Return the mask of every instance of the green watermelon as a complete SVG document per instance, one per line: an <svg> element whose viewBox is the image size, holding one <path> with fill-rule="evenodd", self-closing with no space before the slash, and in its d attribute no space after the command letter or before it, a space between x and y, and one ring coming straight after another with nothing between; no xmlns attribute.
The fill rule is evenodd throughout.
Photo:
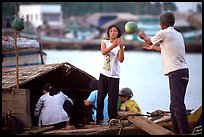
<svg viewBox="0 0 204 137"><path fill-rule="evenodd" d="M137 25L138 24L134 21L128 21L125 25L125 32L129 34L132 34L136 32L138 28Z"/></svg>
<svg viewBox="0 0 204 137"><path fill-rule="evenodd" d="M12 25L13 29L17 30L15 31L20 31L24 29L25 25L23 20L18 18L17 18L13 21Z"/></svg>

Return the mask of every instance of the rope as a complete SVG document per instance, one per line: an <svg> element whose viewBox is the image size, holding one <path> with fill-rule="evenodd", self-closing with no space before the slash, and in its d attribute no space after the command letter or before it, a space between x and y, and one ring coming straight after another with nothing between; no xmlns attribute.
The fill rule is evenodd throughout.
<svg viewBox="0 0 204 137"><path fill-rule="evenodd" d="M100 131L95 131L91 133L85 134L86 135L96 135L105 131L111 130L109 128L114 126L115 127L120 127L118 134L119 135L120 135L123 128L123 127L131 125L133 123L130 122L126 119L112 119L109 121L108 128L107 126L104 130Z"/></svg>
<svg viewBox="0 0 204 137"><path fill-rule="evenodd" d="M112 126L119 127L120 127L118 134L119 135L120 135L123 128L132 124L131 122L126 119L122 118L120 119L111 119L109 122L108 127L114 127Z"/></svg>
<svg viewBox="0 0 204 137"><path fill-rule="evenodd" d="M125 126L121 126L119 130L118 135L120 135L123 127Z"/></svg>
<svg viewBox="0 0 204 137"><path fill-rule="evenodd" d="M12 98L13 100L13 94L15 89L12 89L12 91L9 101L8 109L7 110L7 114L5 116L5 126L8 126L8 116L12 115L11 114L11 108L10 110L11 103Z"/></svg>
<svg viewBox="0 0 204 137"><path fill-rule="evenodd" d="M9 101L8 109L6 110L8 110L8 114L11 114L10 105L11 107L11 102L13 98L14 91L15 89L13 87L12 91Z"/></svg>

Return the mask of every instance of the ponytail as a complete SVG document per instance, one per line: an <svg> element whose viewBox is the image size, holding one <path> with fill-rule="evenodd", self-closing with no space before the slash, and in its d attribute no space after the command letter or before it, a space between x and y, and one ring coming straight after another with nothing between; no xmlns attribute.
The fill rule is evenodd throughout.
<svg viewBox="0 0 204 137"><path fill-rule="evenodd" d="M52 86L51 86L49 90L49 95L52 96L53 96L59 93L60 91Z"/></svg>

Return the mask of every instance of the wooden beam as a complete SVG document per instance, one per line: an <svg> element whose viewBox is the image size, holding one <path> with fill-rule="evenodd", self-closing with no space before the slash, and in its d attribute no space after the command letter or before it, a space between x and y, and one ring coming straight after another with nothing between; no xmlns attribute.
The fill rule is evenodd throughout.
<svg viewBox="0 0 204 137"><path fill-rule="evenodd" d="M49 131L55 129L55 127L53 126L48 126L46 127L39 127L35 129L27 131L22 132L24 133L18 134L21 135L39 135L44 132L47 131Z"/></svg>
<svg viewBox="0 0 204 137"><path fill-rule="evenodd" d="M64 129L53 130L51 131L43 132L42 135L84 135L88 134L92 132L96 132L100 130L100 131L108 127L100 126L102 127L96 126L99 128L94 127L90 127L85 129L70 129L72 130L68 129L64 128Z"/></svg>
<svg viewBox="0 0 204 137"><path fill-rule="evenodd" d="M127 119L134 124L134 125L150 134L151 135L170 135L170 131L164 128L150 120L142 116L136 116L132 115L135 113L131 112L123 112L122 111L118 112L118 114L119 116L123 117L127 116ZM137 115L136 112L135 114ZM131 116L128 116L129 115Z"/></svg>
<svg viewBox="0 0 204 137"><path fill-rule="evenodd" d="M23 127L29 128L32 127L31 109L30 106L30 90L26 89L18 89L20 90L14 89L14 91L10 91L2 92L2 115L4 115L8 113L8 109L11 110L11 114L17 118L23 125Z"/></svg>
<svg viewBox="0 0 204 137"><path fill-rule="evenodd" d="M74 129L70 130L65 129L55 130L43 132L41 135L118 135L120 133L120 135L149 135L149 134L133 125L127 126L128 127L123 127L119 133L121 127L118 126L114 127L110 127L103 125L93 125L91 126L84 126L83 129Z"/></svg>
<svg viewBox="0 0 204 137"><path fill-rule="evenodd" d="M160 118L153 121L154 123L158 123L171 121L171 116L169 115L165 116L163 116Z"/></svg>

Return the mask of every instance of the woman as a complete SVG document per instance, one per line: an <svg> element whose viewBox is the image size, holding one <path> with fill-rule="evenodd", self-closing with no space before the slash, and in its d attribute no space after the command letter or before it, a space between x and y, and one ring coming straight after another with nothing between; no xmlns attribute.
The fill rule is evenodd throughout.
<svg viewBox="0 0 204 137"><path fill-rule="evenodd" d="M97 124L99 124L104 121L103 116L104 100L108 92L108 104L112 104L108 106L108 114L110 119L114 119L117 118L117 104L118 100L119 86L120 70L119 61L121 64L124 60L124 43L122 39L120 38L122 34L119 28L115 25L110 25L107 31L107 35L109 38L108 40L104 39L101 42L101 52L103 56L103 66L99 79L99 89L97 99L98 97L97 104L97 121L96 119Z"/></svg>
<svg viewBox="0 0 204 137"><path fill-rule="evenodd" d="M35 111L34 112L34 116L38 117L39 115L39 124L38 122L39 127L46 126L50 126L52 125L56 127L57 128L66 127L67 122L68 124L69 119L68 115L63 108L63 105L66 99L68 101L73 105L73 101L66 95L62 92L53 87L50 83L46 83L43 87L43 95L39 99L36 105Z"/></svg>

